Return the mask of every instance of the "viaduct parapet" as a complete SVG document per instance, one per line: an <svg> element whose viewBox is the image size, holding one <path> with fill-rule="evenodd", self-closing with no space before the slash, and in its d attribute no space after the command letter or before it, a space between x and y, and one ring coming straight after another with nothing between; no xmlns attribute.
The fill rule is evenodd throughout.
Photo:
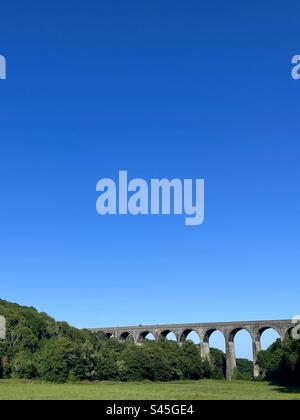
<svg viewBox="0 0 300 420"><path fill-rule="evenodd" d="M210 349L209 341L212 334L216 331L220 331L223 335L225 339L226 349L226 379L231 381L233 372L236 367L235 345L234 340L237 333L242 330L246 330L250 334L252 341L254 368L253 377L258 377L260 373L259 368L256 363L257 359L257 355L261 350L261 337L264 332L269 329L275 330L283 341L290 333L295 326L292 320L272 320L270 321L249 321L221 323L203 323L160 325L121 327L103 328L91 329L92 332L102 332L109 338L114 338L119 341L124 341L131 337L137 345L141 345L150 333L154 336L156 341L167 338L170 333L175 334L178 345L180 345L187 340L190 333L193 332L197 333L200 339L200 349L203 359L209 359Z"/></svg>

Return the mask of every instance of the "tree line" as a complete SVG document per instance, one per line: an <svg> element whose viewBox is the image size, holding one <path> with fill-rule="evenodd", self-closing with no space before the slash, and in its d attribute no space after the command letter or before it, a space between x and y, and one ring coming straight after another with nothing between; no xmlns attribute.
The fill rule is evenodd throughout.
<svg viewBox="0 0 300 420"><path fill-rule="evenodd" d="M109 339L102 333L92 333L87 330L78 330L63 322L58 322L44 313L39 313L36 309L24 307L0 300L0 314L5 316L7 325L7 340L0 342L0 378L36 379L55 382L112 380L119 381L165 381L191 379L196 380L211 378L216 379L225 379L226 361L224 353L217 349L211 349L210 356L210 361L202 360L198 346L188 340L180 347L174 342L166 340L155 342L146 340L142 346L137 346L130 340L119 342L113 339ZM273 347L259 355L259 362L266 377L270 379L275 378L275 366L278 362L278 369L286 369L286 364L281 364L281 357L286 359L289 349L293 354L292 359L293 365L289 359L289 366L294 369L296 358L299 364L300 356L299 343L291 343L290 347L285 344L284 351L277 342ZM238 359L238 368L235 374L236 379L251 379L253 365L250 361Z"/></svg>

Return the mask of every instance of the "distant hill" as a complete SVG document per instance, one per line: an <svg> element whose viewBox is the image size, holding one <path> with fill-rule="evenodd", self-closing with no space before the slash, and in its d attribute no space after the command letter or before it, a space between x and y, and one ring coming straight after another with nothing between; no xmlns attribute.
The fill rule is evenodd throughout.
<svg viewBox="0 0 300 420"><path fill-rule="evenodd" d="M39 346L43 340L56 336L78 337L82 336L86 336L87 332L83 332L74 328L69 326L66 322L58 322L47 314L38 312L34 307L27 307L5 301L0 299L0 315L3 315L6 319L7 343L12 349L17 346L22 346L31 350Z"/></svg>

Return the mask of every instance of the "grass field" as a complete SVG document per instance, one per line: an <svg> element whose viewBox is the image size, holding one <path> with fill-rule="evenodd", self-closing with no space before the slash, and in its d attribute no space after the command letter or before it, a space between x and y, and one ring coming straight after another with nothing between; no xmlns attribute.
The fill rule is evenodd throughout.
<svg viewBox="0 0 300 420"><path fill-rule="evenodd" d="M0 380L0 400L117 400L143 400L147 399L154 400L249 400L300 400L300 388L290 388L280 387L261 382L252 382L238 381L230 383L223 381L215 381L211 380L201 381L162 383L121 383L109 382L73 384L67 384L59 385L46 383L9 380Z"/></svg>

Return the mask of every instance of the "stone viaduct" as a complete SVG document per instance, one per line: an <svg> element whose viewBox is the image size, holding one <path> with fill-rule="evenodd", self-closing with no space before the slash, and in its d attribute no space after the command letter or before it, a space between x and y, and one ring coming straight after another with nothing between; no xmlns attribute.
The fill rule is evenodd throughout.
<svg viewBox="0 0 300 420"><path fill-rule="evenodd" d="M233 372L236 367L235 345L234 340L237 333L242 330L247 330L252 339L254 370L254 377L258 377L260 373L256 363L258 351L261 351L261 337L264 332L269 329L275 330L283 341L290 333L296 324L291 320L271 321L248 321L223 323L183 324L163 325L120 327L92 329L91 332L102 332L109 338L114 338L119 341L123 341L131 337L137 345L141 345L148 335L152 334L156 340L165 339L171 333L175 334L178 345L180 345L187 340L190 333L193 332L197 333L200 339L200 348L201 354L204 359L209 359L210 347L209 343L211 335L216 331L220 331L224 335L226 346L226 374L227 380L231 380Z"/></svg>

